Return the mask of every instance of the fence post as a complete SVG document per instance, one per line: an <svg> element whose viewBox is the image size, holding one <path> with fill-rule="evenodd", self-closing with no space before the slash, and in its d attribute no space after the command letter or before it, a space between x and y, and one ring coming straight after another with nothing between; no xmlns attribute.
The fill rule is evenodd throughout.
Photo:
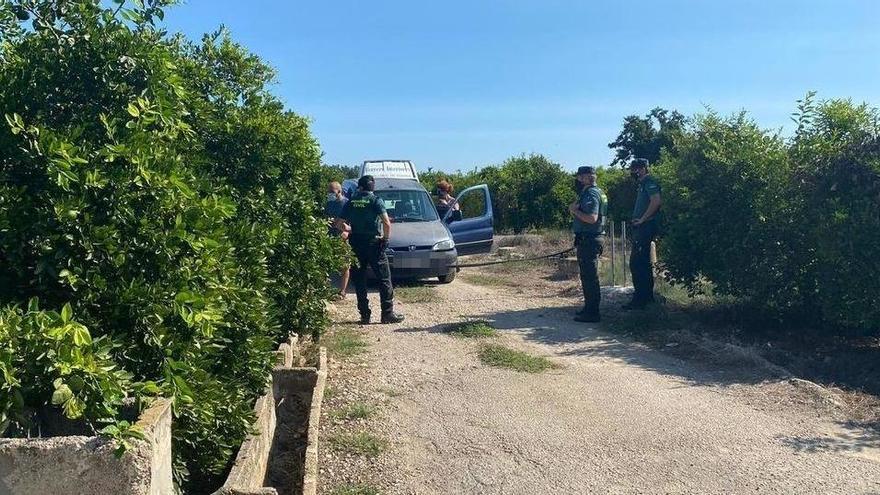
<svg viewBox="0 0 880 495"><path fill-rule="evenodd" d="M650 245L650 260L652 265L652 269L656 274L657 259L657 255L656 244L653 240Z"/></svg>
<svg viewBox="0 0 880 495"><path fill-rule="evenodd" d="M622 235L622 256L623 278L623 286L627 286L627 240L626 223L625 221L621 223Z"/></svg>
<svg viewBox="0 0 880 495"><path fill-rule="evenodd" d="M615 225L613 221L610 222L611 232L611 286L615 286L615 229Z"/></svg>

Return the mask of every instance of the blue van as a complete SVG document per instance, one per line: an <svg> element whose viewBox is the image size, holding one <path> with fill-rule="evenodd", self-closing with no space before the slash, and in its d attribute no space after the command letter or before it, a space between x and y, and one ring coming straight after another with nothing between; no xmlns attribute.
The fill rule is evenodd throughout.
<svg viewBox="0 0 880 495"><path fill-rule="evenodd" d="M456 275L459 255L483 253L491 250L494 235L492 202L488 186L479 185L465 189L455 198L461 209L448 211L442 219L431 197L419 181L414 165L408 160L365 161L361 168L361 175L372 175L375 179L375 194L382 200L393 223L388 251L393 277L397 279L417 279L437 277L441 283L451 283ZM352 182L346 181L345 187L351 188Z"/></svg>

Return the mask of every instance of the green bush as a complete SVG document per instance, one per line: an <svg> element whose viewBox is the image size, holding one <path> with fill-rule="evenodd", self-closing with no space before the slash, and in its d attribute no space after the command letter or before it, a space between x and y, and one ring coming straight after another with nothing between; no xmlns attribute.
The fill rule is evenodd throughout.
<svg viewBox="0 0 880 495"><path fill-rule="evenodd" d="M631 178L628 171L624 169L608 167L598 169L598 185L606 194L608 198L608 219L618 222L628 222L631 218L636 195L637 186L636 181Z"/></svg>
<svg viewBox="0 0 880 495"><path fill-rule="evenodd" d="M695 119L692 131L682 138L676 156L669 156L655 171L664 186L664 213L666 220L666 232L662 242L663 261L672 279L696 290L703 276L714 283L716 292L755 299L770 305L789 306L789 295L784 288L790 283L785 262L787 247L781 235L780 222L784 217L789 171L785 145L781 137L764 131L743 114L726 119L710 114Z"/></svg>
<svg viewBox="0 0 880 495"><path fill-rule="evenodd" d="M209 491L218 484L252 420L252 402L263 391L278 340L293 330L318 333L324 321L327 272L339 264L324 223L318 216L309 180L318 170L320 153L304 119L290 112L266 90L274 71L219 31L197 44L166 35L153 23L163 17L164 0L109 7L87 0L61 2L19 0L0 4L0 112L6 117L0 129L0 304L20 306L37 296L47 308L68 308L89 331L95 355L107 360L139 385L118 381L118 389L107 388L102 396L74 394L83 404L81 416L90 423L109 416L121 396L162 395L175 397L174 447L176 480L189 492ZM18 411L48 407L45 384L58 378L15 361L6 364L23 388L39 392L24 395ZM9 310L0 321L0 332L13 333L56 318ZM39 426L40 415L7 417L9 434ZM37 347L51 344L44 339L27 344Z"/></svg>
<svg viewBox="0 0 880 495"><path fill-rule="evenodd" d="M795 136L787 141L777 134L763 130L743 113L724 119L713 113L693 118L687 128L675 133L674 146L667 147L660 162L653 171L663 185L664 235L660 241L660 257L669 279L694 293L710 282L715 293L734 296L752 303L753 307L788 323L809 324L824 323L830 333L880 331L880 296L876 290L880 271L880 112L865 105L856 105L845 99L815 103L812 93L800 103L796 118L798 128ZM609 184L612 208L616 207L619 183Z"/></svg>
<svg viewBox="0 0 880 495"><path fill-rule="evenodd" d="M864 104L856 105L848 100L828 100L815 105L812 92L801 103L798 114L798 131L790 146L790 156L795 168L791 188L796 192L799 208L791 214L799 225L797 259L801 268L803 290L827 321L852 329L880 331L880 293L876 290L880 279L880 112Z"/></svg>

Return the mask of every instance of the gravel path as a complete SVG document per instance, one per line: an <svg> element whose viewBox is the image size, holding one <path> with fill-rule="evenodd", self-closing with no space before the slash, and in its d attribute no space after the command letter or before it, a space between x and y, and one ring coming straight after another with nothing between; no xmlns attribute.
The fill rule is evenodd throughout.
<svg viewBox="0 0 880 495"><path fill-rule="evenodd" d="M577 324L570 319L577 300L470 285L460 280L450 285L434 287L437 302L397 305L408 320L397 326L372 325L366 328L372 342L369 353L370 369L360 386L370 390L396 390L375 425L392 443L380 461L383 493L422 494L745 493L828 494L880 493L880 438L863 430L847 427L798 398L800 391L786 381L742 380L741 375L678 359L602 333L600 325ZM501 331L504 344L551 358L562 367L542 374L528 374L483 366L477 357L478 342L450 337L443 332L443 324L468 318L486 318ZM337 318L356 320L353 299L337 304Z"/></svg>

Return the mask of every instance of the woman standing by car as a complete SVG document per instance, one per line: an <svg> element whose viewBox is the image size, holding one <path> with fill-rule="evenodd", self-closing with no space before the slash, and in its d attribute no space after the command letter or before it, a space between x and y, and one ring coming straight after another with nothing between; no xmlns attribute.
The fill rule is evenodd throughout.
<svg viewBox="0 0 880 495"><path fill-rule="evenodd" d="M436 207L439 216L442 220L450 210L455 211L460 211L460 206L453 196L454 188L452 184L445 180L441 180L436 185L436 189L438 196Z"/></svg>

